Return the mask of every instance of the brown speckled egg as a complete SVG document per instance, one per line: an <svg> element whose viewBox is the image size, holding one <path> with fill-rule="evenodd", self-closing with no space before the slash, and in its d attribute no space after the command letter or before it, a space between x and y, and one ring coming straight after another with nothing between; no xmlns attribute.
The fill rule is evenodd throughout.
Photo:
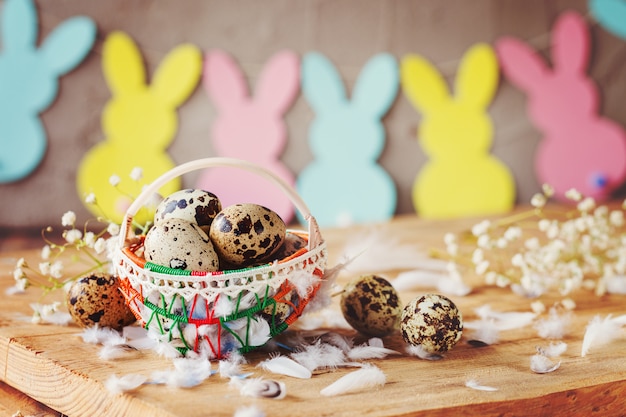
<svg viewBox="0 0 626 417"><path fill-rule="evenodd" d="M184 189L171 194L160 203L157 208L154 219L154 223L158 224L164 220L171 218L177 218L186 220L199 226L208 234L210 225L215 217L222 209L220 201L214 194L204 190L198 189Z"/></svg>
<svg viewBox="0 0 626 417"><path fill-rule="evenodd" d="M272 255L280 248L285 239L286 229L284 222L277 213L265 207L255 204L248 203L232 205L223 209L216 217L211 225L209 235L218 254L226 263L240 267L244 267L273 259Z"/></svg>
<svg viewBox="0 0 626 417"><path fill-rule="evenodd" d="M356 330L368 336L382 337L391 333L397 328L402 309L400 301L396 291L386 279L375 275L365 275L351 281L345 287L341 297L341 310L346 321Z"/></svg>
<svg viewBox="0 0 626 417"><path fill-rule="evenodd" d="M117 277L106 274L89 274L73 282L66 296L68 310L74 321L81 327L91 327L97 325L101 327L109 327L118 330L135 322L136 318L126 304L123 294L119 290L119 281Z"/></svg>
<svg viewBox="0 0 626 417"><path fill-rule="evenodd" d="M205 272L219 271L219 259L210 240L205 232L197 225L181 219L171 218L162 221L151 228L146 235L144 243L144 258L153 263L177 269Z"/></svg>
<svg viewBox="0 0 626 417"><path fill-rule="evenodd" d="M463 328L463 322L462 315L454 303L445 296L434 294L428 294L416 298L403 309L400 326L403 338L408 343L415 346L421 346L427 353L443 353L451 350L461 337Z"/></svg>
<svg viewBox="0 0 626 417"><path fill-rule="evenodd" d="M296 234L291 232L287 232L285 237L285 241L278 251L274 254L274 259L280 260L288 257L296 253L301 249L306 247L308 243L307 239Z"/></svg>

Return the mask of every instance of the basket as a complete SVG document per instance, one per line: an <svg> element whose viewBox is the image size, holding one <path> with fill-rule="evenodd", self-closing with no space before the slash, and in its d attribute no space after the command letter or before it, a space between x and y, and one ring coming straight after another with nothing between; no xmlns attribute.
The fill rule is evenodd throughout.
<svg viewBox="0 0 626 417"><path fill-rule="evenodd" d="M323 282L323 275L326 264L326 247L316 222L303 201L291 186L263 167L241 160L229 158L205 158L182 164L167 172L146 187L126 211L114 257L116 273L120 279L120 288L130 308L151 337L170 344L184 354L190 351L207 353L210 359L219 359L235 349L245 353L265 344L273 337L281 333L300 317L308 303L314 298ZM132 225L133 216L167 182L188 172L218 166L225 166L245 169L268 179L285 193L308 224L308 231L287 230L307 240L307 245L289 257L260 266L241 269L213 272L186 271L153 264L145 260L142 255L144 236L135 236Z"/></svg>

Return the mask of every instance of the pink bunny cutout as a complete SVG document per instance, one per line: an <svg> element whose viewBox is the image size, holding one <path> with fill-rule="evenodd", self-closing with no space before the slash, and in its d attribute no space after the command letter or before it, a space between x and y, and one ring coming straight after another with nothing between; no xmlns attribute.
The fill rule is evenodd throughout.
<svg viewBox="0 0 626 417"><path fill-rule="evenodd" d="M548 67L538 53L521 41L513 38L504 38L495 43L504 76L515 86L527 93L529 115L536 127L543 131L544 137L538 146L535 159L536 172L539 180L554 187L556 197L565 201L564 193L573 187L584 195L600 200L609 198L612 192L621 185L626 176L626 135L622 127L610 120L599 115L599 93L593 81L585 74L590 55L590 37L584 20L577 12L565 12L559 17L552 30L552 51L553 68Z"/></svg>
<svg viewBox="0 0 626 417"><path fill-rule="evenodd" d="M256 84L256 95L250 96L244 75L232 57L220 50L214 50L207 54L205 61L203 84L218 111L218 115L212 127L212 134L214 149L219 156L237 158L257 163L271 171L291 185L295 182L294 176L280 160L280 156L287 141L287 131L283 116L296 98L299 88L299 60L297 55L290 51L282 51L275 54L264 67ZM268 180L236 168L218 167L202 171L195 186L217 194L224 206L236 203L248 202L260 204L273 210L286 222L290 221L294 213L293 204L285 194Z"/></svg>

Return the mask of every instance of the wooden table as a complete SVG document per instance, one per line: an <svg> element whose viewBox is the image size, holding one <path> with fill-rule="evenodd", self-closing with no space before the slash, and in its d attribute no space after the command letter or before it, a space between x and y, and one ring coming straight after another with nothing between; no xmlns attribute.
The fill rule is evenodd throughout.
<svg viewBox="0 0 626 417"><path fill-rule="evenodd" d="M569 346L557 371L547 374L534 374L529 367L529 361L539 345L546 346L550 342L540 338L532 326L500 333L498 344L480 348L469 345L465 335L456 347L441 361L425 361L405 354L369 362L379 367L387 376L387 384L375 390L329 398L320 396L320 390L353 369L318 370L310 380L302 380L267 373L256 367L257 362L268 358L267 352L256 352L246 355L250 363L243 368L257 376L281 380L287 385L288 395L284 400L255 399L242 396L218 376L211 377L199 386L189 389L171 389L164 386L148 385L130 393L113 395L102 385L113 374L145 373L170 368L171 362L145 350L128 359L105 361L98 358L99 347L84 343L77 335L81 330L75 326L34 325L27 321L31 313L29 303L39 300L37 292L29 290L25 295L5 296L0 307L0 380L0 415L11 415L20 409L24 414L47 415L56 410L69 416L231 416L242 405L256 405L269 416L344 416L361 415L376 416L453 415L510 416L533 415L623 415L626 402L626 336L607 346L596 348L585 357L580 356L582 339L586 325L594 315L626 314L626 296L598 296L582 290L572 295L577 304L570 332L564 339ZM451 221L425 221L406 215L378 227L378 232L425 250L432 246L443 247L443 233L465 230L477 221L471 219ZM463 312L466 322L477 319L474 309L485 304L498 311L530 311L530 302L506 289L496 288L474 281L472 294L462 297L451 297ZM330 266L342 256L346 239L368 232L370 225L346 229L326 229L323 234L329 245ZM11 285L14 262L22 255L33 262L38 262L38 251L3 252L0 257L0 291ZM466 387L465 382L472 378L499 389L493 392L478 391ZM385 338L386 347L403 351L405 346L400 334ZM406 304L421 291L401 292L402 301ZM366 339L350 330L339 330L361 342ZM561 298L556 294L543 299L547 306ZM391 280L400 271L395 270L379 273ZM350 273L340 276L340 283L350 279ZM330 306L339 314L338 299Z"/></svg>

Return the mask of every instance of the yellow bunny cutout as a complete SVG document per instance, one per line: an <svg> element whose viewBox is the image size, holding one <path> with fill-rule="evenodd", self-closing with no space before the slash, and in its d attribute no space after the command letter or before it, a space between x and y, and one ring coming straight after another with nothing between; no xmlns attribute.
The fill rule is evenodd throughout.
<svg viewBox="0 0 626 417"><path fill-rule="evenodd" d="M178 120L176 110L190 95L197 86L201 73L202 57L198 48L189 44L179 45L166 56L155 72L152 84L147 84L146 73L140 52L131 38L123 32L112 32L105 41L103 48L103 70L105 79L113 95L103 110L102 123L106 138L87 152L80 164L77 175L78 194L83 198L90 193L95 193L97 205L85 204L96 215L104 215L116 222L121 222L128 206L141 191L143 184L149 183L176 165L165 151L177 132ZM140 225L152 219L154 208L147 208L141 210L134 218ZM160 191L161 195L168 195L180 189L180 178L165 185ZM126 180L135 166L143 170L143 181ZM117 190L109 182L112 175L118 175L122 180Z"/></svg>
<svg viewBox="0 0 626 417"><path fill-rule="evenodd" d="M426 59L418 55L405 55L401 65L401 83L406 96L423 117L418 132L418 141L429 159L416 177L413 188L413 201L416 212L424 218L449 218L502 213L512 209L515 198L515 187L513 178L508 168L490 153L493 137L493 125L487 110L498 84L499 70L497 59L492 48L486 44L476 44L468 50L462 59L455 82L455 94L451 96L445 80L436 68Z"/></svg>

